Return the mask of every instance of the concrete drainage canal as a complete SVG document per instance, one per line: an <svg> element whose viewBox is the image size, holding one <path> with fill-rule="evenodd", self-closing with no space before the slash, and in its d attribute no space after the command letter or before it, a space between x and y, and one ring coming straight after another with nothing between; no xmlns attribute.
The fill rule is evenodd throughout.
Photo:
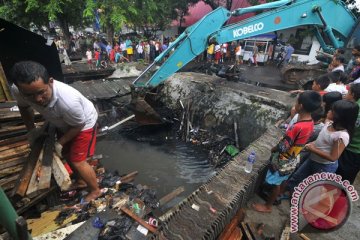
<svg viewBox="0 0 360 240"><path fill-rule="evenodd" d="M245 84L229 82L223 79L196 73L176 73L151 96L167 119L167 124L155 127L140 126L130 120L113 131L100 138L97 147L97 152L103 155L103 163L106 168L123 172L139 171L138 181L144 183L157 190L159 198L181 185L186 190L161 209L165 213L161 218L163 224L159 230L161 234L156 237L163 236L169 239L215 239L239 209L244 206L247 200L254 192L267 164L271 148L278 140L281 134L273 125L279 119L284 118L295 99L291 98L285 92L263 88ZM96 88L97 95L101 95L101 90L112 89L106 85L115 86L119 89L118 93L104 100L94 95L100 112L100 123L103 127L130 115L129 109L125 106L130 100L128 84L130 80L116 80L102 81L98 86L91 86L91 82L83 86L79 83L73 85L88 96L92 94L89 89ZM256 151L256 161L252 172L248 175L244 170L245 162L251 150ZM230 157L234 149L230 145L236 146L241 152L234 157Z"/></svg>

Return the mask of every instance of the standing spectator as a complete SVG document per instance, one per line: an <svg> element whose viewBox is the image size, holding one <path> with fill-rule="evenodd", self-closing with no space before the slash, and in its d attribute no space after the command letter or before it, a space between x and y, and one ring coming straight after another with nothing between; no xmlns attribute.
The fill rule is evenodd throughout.
<svg viewBox="0 0 360 240"><path fill-rule="evenodd" d="M92 53L89 47L86 52L87 61L89 69L91 70L92 68Z"/></svg>
<svg viewBox="0 0 360 240"><path fill-rule="evenodd" d="M65 48L63 48L62 53L64 56L64 62L65 66L70 66L72 63L69 57Z"/></svg>
<svg viewBox="0 0 360 240"><path fill-rule="evenodd" d="M109 56L112 49L112 47L109 42L106 46L106 51L108 56Z"/></svg>
<svg viewBox="0 0 360 240"><path fill-rule="evenodd" d="M342 176L342 180L348 180L352 185L360 169L360 112L357 119L352 137L349 144L345 149L341 156L340 156L338 169L336 173ZM344 98L350 101L356 102L360 108L360 83L356 84L350 84L350 88L347 95Z"/></svg>
<svg viewBox="0 0 360 240"><path fill-rule="evenodd" d="M126 43L125 42L121 42L120 47L120 48L122 52L123 56L127 56L126 47Z"/></svg>
<svg viewBox="0 0 360 240"><path fill-rule="evenodd" d="M354 66L356 66L356 58L360 56L360 45L355 46L352 50L352 57L348 63L345 70L346 73L349 74L353 71Z"/></svg>
<svg viewBox="0 0 360 240"><path fill-rule="evenodd" d="M133 51L132 40L131 42L130 37L127 37L126 42L125 40L126 49L127 59L128 57L129 61L132 61L133 57Z"/></svg>
<svg viewBox="0 0 360 240"><path fill-rule="evenodd" d="M207 51L207 60L208 62L212 62L214 58L214 51L215 45L216 44L212 43L208 46Z"/></svg>
<svg viewBox="0 0 360 240"><path fill-rule="evenodd" d="M159 56L161 49L161 45L159 41L156 41L155 44L155 57Z"/></svg>
<svg viewBox="0 0 360 240"><path fill-rule="evenodd" d="M257 211L262 212L271 212L273 203L275 202L278 196L285 188L287 179L290 177L296 166L297 160L301 151L312 134L314 125L311 115L311 113L320 107L321 103L321 96L317 93L313 91L307 91L300 94L295 105L295 111L299 114L298 121L293 126L288 129L283 137L278 144L271 149L272 155L271 160L271 164L266 174L265 182L273 187L272 191L265 204L258 204L260 203L253 204L253 208Z"/></svg>
<svg viewBox="0 0 360 240"><path fill-rule="evenodd" d="M138 55L138 59L144 59L144 51L143 44L140 40L139 42L136 46L136 48Z"/></svg>
<svg viewBox="0 0 360 240"><path fill-rule="evenodd" d="M272 60L273 52L273 44L269 44L268 51L267 56L268 54L268 60Z"/></svg>
<svg viewBox="0 0 360 240"><path fill-rule="evenodd" d="M144 52L145 62L150 63L150 48L149 41L146 41L144 44Z"/></svg>
<svg viewBox="0 0 360 240"><path fill-rule="evenodd" d="M255 67L258 67L257 61L258 49L257 45L255 42L252 52L250 54L249 62L249 66L251 66L251 64L255 64Z"/></svg>
<svg viewBox="0 0 360 240"><path fill-rule="evenodd" d="M346 86L345 83L347 82L347 78L346 74L342 71L341 70L337 70L329 73L328 74L331 81L331 82L327 88L324 90L327 92L338 92L342 94L340 95L346 95L348 91Z"/></svg>
<svg viewBox="0 0 360 240"><path fill-rule="evenodd" d="M223 43L221 46L221 55L220 62L223 63L225 62L226 58L228 44L227 43Z"/></svg>
<svg viewBox="0 0 360 240"><path fill-rule="evenodd" d="M236 64L242 64L242 55L241 57L242 49L240 42L236 47L235 50L235 54Z"/></svg>
<svg viewBox="0 0 360 240"><path fill-rule="evenodd" d="M310 156L294 173L288 181L288 187L291 193L293 192L295 187L303 180L309 176L316 173L327 172L333 173L337 171L339 158L348 144L351 137L354 131L355 122L359 111L359 107L356 103L346 100L339 100L334 103L330 112L330 121L326 121L324 126L316 140L305 145L305 149L311 152Z"/></svg>
<svg viewBox="0 0 360 240"><path fill-rule="evenodd" d="M93 48L95 52L96 49L100 49L99 41L95 39L93 43Z"/></svg>
<svg viewBox="0 0 360 240"><path fill-rule="evenodd" d="M109 58L110 62L114 63L115 61L115 52L116 52L114 48L113 47L110 51Z"/></svg>
<svg viewBox="0 0 360 240"><path fill-rule="evenodd" d="M217 64L219 64L219 60L221 59L221 47L217 42L214 48L214 52L215 56L214 57L215 61L213 61Z"/></svg>
<svg viewBox="0 0 360 240"><path fill-rule="evenodd" d="M100 49L95 49L94 57L96 62L96 69L100 69L101 61L101 56L99 50Z"/></svg>
<svg viewBox="0 0 360 240"><path fill-rule="evenodd" d="M294 52L294 48L292 47L290 43L288 43L286 49L286 55L285 53L284 63L285 65L288 64L291 58L291 56Z"/></svg>
<svg viewBox="0 0 360 240"><path fill-rule="evenodd" d="M332 61L329 65L328 70L334 72L334 71L338 71L338 70L343 72L345 71L344 67L345 59L344 57L339 55L335 55L332 60Z"/></svg>
<svg viewBox="0 0 360 240"><path fill-rule="evenodd" d="M120 48L120 47L118 43L116 43L114 48L115 52L118 52Z"/></svg>
<svg viewBox="0 0 360 240"><path fill-rule="evenodd" d="M150 41L150 60L151 62L154 61L154 60L156 56L156 50L155 41Z"/></svg>
<svg viewBox="0 0 360 240"><path fill-rule="evenodd" d="M352 66L353 66L351 71L349 75L349 81L352 82L357 79L360 78L360 55L358 56L356 56L352 64Z"/></svg>
<svg viewBox="0 0 360 240"><path fill-rule="evenodd" d="M236 61L236 56L235 58L236 54L235 55L236 51L236 48L237 46L235 41L232 41L229 47L230 56L229 58L230 62L232 62Z"/></svg>

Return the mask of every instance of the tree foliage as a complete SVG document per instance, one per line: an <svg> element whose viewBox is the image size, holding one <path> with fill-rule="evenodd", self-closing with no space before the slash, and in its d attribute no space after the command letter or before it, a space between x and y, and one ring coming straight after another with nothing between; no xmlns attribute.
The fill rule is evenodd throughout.
<svg viewBox="0 0 360 240"><path fill-rule="evenodd" d="M102 25L113 30L118 31L125 27L132 29L135 31L140 31L147 37L149 37L158 30L163 30L174 20L179 16L187 12L189 5L198 2L198 0L188 0L184 1L174 0L134 0L130 1L122 0L97 0L95 3L94 0L86 0L87 4L83 13L85 17L94 20L96 12L99 12Z"/></svg>

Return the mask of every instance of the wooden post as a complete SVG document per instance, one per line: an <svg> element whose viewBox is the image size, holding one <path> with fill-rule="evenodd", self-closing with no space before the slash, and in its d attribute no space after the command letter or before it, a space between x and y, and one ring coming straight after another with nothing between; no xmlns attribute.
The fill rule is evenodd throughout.
<svg viewBox="0 0 360 240"><path fill-rule="evenodd" d="M125 207L121 207L121 211L125 213L130 217L140 224L148 230L153 233L156 233L157 231L156 229L147 223L142 219L135 214L130 210Z"/></svg>
<svg viewBox="0 0 360 240"><path fill-rule="evenodd" d="M37 161L33 172L27 189L26 194L26 195L30 197L35 195L39 189L39 179L41 172L41 168L43 156L43 150L42 150Z"/></svg>
<svg viewBox="0 0 360 240"><path fill-rule="evenodd" d="M1 63L0 61L0 82L7 101L11 101L13 100L12 96L10 92L9 86Z"/></svg>
<svg viewBox="0 0 360 240"><path fill-rule="evenodd" d="M229 224L225 226L223 231L219 237L218 239L221 240L225 240L232 239L230 237L235 229L236 229L240 222L244 219L245 215L245 213L243 209L239 209L235 216L234 217Z"/></svg>
<svg viewBox="0 0 360 240"><path fill-rule="evenodd" d="M173 199L185 190L183 186L179 187L170 193L166 195L159 200L159 205L162 206Z"/></svg>
<svg viewBox="0 0 360 240"><path fill-rule="evenodd" d="M44 138L42 137L37 140L37 141L34 145L28 157L28 159L22 170L20 174L20 177L17 182L13 191L12 196L14 195L22 197L24 197L26 193L30 181L41 151L43 146Z"/></svg>
<svg viewBox="0 0 360 240"><path fill-rule="evenodd" d="M44 144L44 149L42 163L41 172L39 180L39 183L38 190L50 188L51 181L52 167L55 139L55 126L49 123L48 134Z"/></svg>
<svg viewBox="0 0 360 240"><path fill-rule="evenodd" d="M71 185L71 180L69 174L61 160L54 152L53 155L54 153L53 157L54 157L52 165L52 169L54 177L58 185L62 191L64 191L68 189Z"/></svg>

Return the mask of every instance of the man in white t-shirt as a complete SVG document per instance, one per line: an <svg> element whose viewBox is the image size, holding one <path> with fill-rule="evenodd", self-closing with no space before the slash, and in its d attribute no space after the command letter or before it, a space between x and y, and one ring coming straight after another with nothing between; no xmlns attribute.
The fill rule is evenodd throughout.
<svg viewBox="0 0 360 240"><path fill-rule="evenodd" d="M38 111L45 119L56 127L58 131L57 138L55 145L55 152L60 157L64 156L74 169L79 175L78 187L88 187L90 191L84 199L87 203L102 195L97 183L96 175L92 167L86 161L88 157L94 154L96 139L96 124L98 115L93 103L83 96L80 92L64 83L55 80L49 76L47 71L44 66L36 62L30 61L23 61L15 64L11 71L10 77L14 84L11 87L12 92L17 101L21 116L25 124L28 131L28 138L31 146L35 140L33 136L36 135L37 130L34 123L34 110Z"/></svg>

